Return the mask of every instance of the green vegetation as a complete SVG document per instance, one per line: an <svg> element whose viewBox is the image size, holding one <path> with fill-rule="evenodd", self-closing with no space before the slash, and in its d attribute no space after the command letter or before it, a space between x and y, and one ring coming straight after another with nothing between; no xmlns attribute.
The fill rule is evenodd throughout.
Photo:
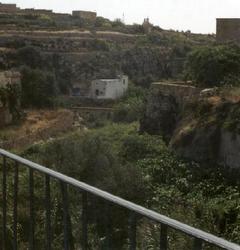
<svg viewBox="0 0 240 250"><path fill-rule="evenodd" d="M38 69L31 69L25 66L22 70L22 103L23 107L27 108L31 107L35 107L39 108L48 107L53 105L53 99L56 95L56 86L55 79L54 75L49 72L44 72Z"/></svg>
<svg viewBox="0 0 240 250"><path fill-rule="evenodd" d="M129 123L140 120L141 117L143 113L145 99L148 92L147 90L140 87L138 87L132 84L130 84L127 92L120 102L119 102L114 106L113 121L116 122L127 122Z"/></svg>
<svg viewBox="0 0 240 250"><path fill-rule="evenodd" d="M186 77L189 79L194 81L198 86L203 87L209 87L229 85L240 85L240 74L239 76L240 68L240 48L236 45L218 45L216 46L211 46L194 49L194 51L189 54L186 65Z"/></svg>
<svg viewBox="0 0 240 250"><path fill-rule="evenodd" d="M240 48L233 45L210 46L214 40L212 36L202 36L184 32L164 31L155 26L152 33L146 35L141 25L125 25L119 20L112 21L98 17L94 23L69 16L62 19L44 15L36 16L31 15L19 17L20 22L16 25L26 28L36 25L58 30L65 28L89 28L94 36L96 30L117 31L137 35L134 43L94 39L83 44L83 51L88 55L69 60L60 53L42 53L41 49L23 44L18 41L6 46L17 50L7 55L1 63L1 68L15 67L21 69L22 77L22 106L28 108L44 108L62 104L67 105L64 98L54 99L59 94L67 94L71 84L77 80L81 82L101 77L114 77L120 70L127 74L136 85L131 84L127 93L118 103L114 103L114 111L112 116L90 114L84 121L89 130L68 133L59 138L32 145L22 152L17 152L27 158L82 181L181 221L240 244L240 196L239 179L233 177L217 166L207 166L179 158L168 147L161 136L144 134L139 134L139 121L143 113L146 97L150 83L156 80L174 78L182 74L182 65L188 53L190 53L186 65L186 77L194 81L199 87L233 85L239 85L240 59ZM90 249L105 249L107 241L105 223L106 205L90 196L88 204ZM26 202L28 198L28 173L21 169L20 174L21 190L19 194L19 223L18 233L21 249L27 249L29 217ZM69 187L69 197L70 203L68 220L70 227L70 243L72 248L80 249L81 211L81 195ZM51 187L52 203L53 243L55 249L62 249L62 194L58 183L53 182ZM44 177L35 173L36 244L40 249L44 249ZM112 236L116 249L127 249L127 235L128 213L116 207L112 207L111 212L107 211L114 225ZM138 249L156 249L159 244L159 227L140 218L138 235L139 241ZM195 110L189 112L205 122L221 119L222 109L213 118L208 102L191 107ZM191 240L170 230L170 249L190 249ZM13 111L17 105L14 101L19 93L9 87L0 90L0 97L3 104L8 103ZM239 129L239 107L229 108L229 118L224 125L227 129L235 130ZM9 171L8 184L9 208L13 205L11 197L13 172ZM9 240L12 235L10 225L8 231ZM1 18L0 23L5 24L8 20ZM12 213L9 209L8 214L10 220ZM192 51L197 44L198 48ZM11 162L7 168L12 167ZM58 43L62 42L60 37Z"/></svg>
<svg viewBox="0 0 240 250"><path fill-rule="evenodd" d="M10 112L13 116L13 118L15 121L19 120L21 116L20 105L19 100L21 95L21 91L20 86L16 84L13 84L9 85L9 84L4 87L0 87L0 102L4 107L8 107Z"/></svg>
<svg viewBox="0 0 240 250"><path fill-rule="evenodd" d="M138 123L130 124L110 124L98 129L94 129L84 132L79 132L67 135L62 138L29 147L22 155L35 161L80 180L147 207L166 215L233 241L240 243L239 233L240 197L239 180L231 180L222 169L205 166L192 162L188 162L178 158L167 147L160 136L153 136L145 134L138 134ZM104 248L105 240L105 228L104 207L100 200L95 203L89 202L88 210L91 215L90 227L92 234L90 244L95 247ZM122 249L126 248L127 213L117 208L113 208L112 216L115 229L112 236L117 248ZM145 229L139 231L139 249L145 246L149 249L155 249L158 244L158 228L140 219L139 224ZM76 247L79 243L77 237L79 225L74 219L80 216L81 206L74 191L70 188L71 207L70 211L72 218L71 222L73 243ZM170 241L170 249L188 249L191 243L188 238L170 231L170 237L175 239ZM54 185L55 205L53 210L55 225L61 224L61 200L58 186ZM39 193L37 203L40 207L37 211L40 216L38 220L43 217L41 210L41 194ZM61 232L55 232L55 237L61 238ZM98 227L93 226L98 220ZM60 246L61 242L57 242L56 246ZM38 233L40 242L42 236ZM38 192L42 189L38 187Z"/></svg>

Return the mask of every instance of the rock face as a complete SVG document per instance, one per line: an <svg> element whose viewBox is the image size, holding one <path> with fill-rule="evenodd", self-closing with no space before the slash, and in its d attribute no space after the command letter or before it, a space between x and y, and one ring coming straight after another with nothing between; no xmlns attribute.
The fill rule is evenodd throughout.
<svg viewBox="0 0 240 250"><path fill-rule="evenodd" d="M167 143L172 136L177 124L179 120L179 115L181 111L187 102L196 98L199 94L200 90L194 87L185 85L183 84L185 83L177 81L179 82L169 82L153 83L151 93L148 98L145 112L143 117L140 123L140 131L152 134L161 134Z"/></svg>
<svg viewBox="0 0 240 250"><path fill-rule="evenodd" d="M160 91L153 91L149 98L147 103L145 112L140 124L140 131L145 132L152 134L161 134L166 141L169 141L174 130L176 125L177 120L178 106L174 97L168 94L165 94Z"/></svg>
<svg viewBox="0 0 240 250"><path fill-rule="evenodd" d="M221 133L221 142L219 152L219 163L222 165L230 166L233 168L240 169L240 137L239 133L238 135L231 133L227 131L222 130Z"/></svg>
<svg viewBox="0 0 240 250"><path fill-rule="evenodd" d="M175 132L175 134L172 138L170 144L171 147L177 154L186 158L201 162L217 164L234 169L240 169L240 134L236 134L232 132L222 129L217 126L212 126L208 127L202 128L197 127L191 131L186 132L182 131Z"/></svg>
<svg viewBox="0 0 240 250"><path fill-rule="evenodd" d="M196 100L196 95L192 100L184 98L179 99L174 96L174 93L177 93L175 87L172 96L169 88L165 91L163 87L161 90L154 90L149 97L143 119L141 121L141 132L147 132L151 134L158 134L162 135L166 142L169 142L169 147L180 156L186 158L211 165L219 164L232 169L240 169L240 102L236 103L224 100L219 97L212 97L204 99L200 98ZM182 108L178 100L188 100Z"/></svg>
<svg viewBox="0 0 240 250"><path fill-rule="evenodd" d="M170 147L179 155L185 158L191 159L200 162L207 162L211 163L215 162L218 157L219 148L221 139L220 138L220 131L218 126L206 127L196 127L192 128L187 126L187 128L185 123L185 126L178 128L175 132L171 139L170 143Z"/></svg>
<svg viewBox="0 0 240 250"><path fill-rule="evenodd" d="M239 119L240 103L221 103L217 105L209 104L209 107L202 110L196 117L196 114L192 114L183 120L174 133L171 139L170 146L175 152L181 156L200 162L219 164L232 169L240 169L240 146ZM196 104L196 111L199 108Z"/></svg>

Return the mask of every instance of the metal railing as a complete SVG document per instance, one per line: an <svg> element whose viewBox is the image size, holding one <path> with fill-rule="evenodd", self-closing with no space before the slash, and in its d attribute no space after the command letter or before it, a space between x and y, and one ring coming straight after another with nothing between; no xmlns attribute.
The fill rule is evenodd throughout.
<svg viewBox="0 0 240 250"><path fill-rule="evenodd" d="M129 227L129 249L133 250L137 248L137 238L136 238L138 227L137 219L139 216L155 222L161 226L160 233L159 250L168 250L168 229L170 228L185 234L193 239L192 249L197 250L204 249L204 243L218 247L219 249L240 250L240 246L213 235L187 225L130 202L93 187L84 183L30 161L8 152L0 149L0 156L2 159L1 167L2 177L2 194L0 194L2 198L2 240L1 249L7 249L7 232L6 234L7 221L7 161L14 162L13 197L13 250L18 249L17 229L18 221L18 204L17 200L19 188L19 170L23 165L29 169L29 216L30 216L28 249L36 249L34 241L35 237L34 232L35 225L34 208L34 173L35 171L45 175L45 229L46 249L49 250L53 248L51 234L51 199L50 181L53 179L60 181L63 205L63 249L67 250L71 249L69 242L68 213L69 206L67 186L75 187L82 195L81 236L81 249L88 250L88 228L87 209L88 195L92 195L105 202L121 207L130 211ZM112 246L107 249L117 249Z"/></svg>

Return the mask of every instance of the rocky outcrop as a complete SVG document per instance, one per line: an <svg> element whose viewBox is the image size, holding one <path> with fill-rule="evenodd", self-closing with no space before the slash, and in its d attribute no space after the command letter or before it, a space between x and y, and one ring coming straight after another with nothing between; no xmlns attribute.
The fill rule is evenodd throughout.
<svg viewBox="0 0 240 250"><path fill-rule="evenodd" d="M164 141L169 141L174 130L177 122L178 107L177 103L175 99L172 95L162 93L161 91L154 91L154 89L148 99L144 115L140 123L140 132L146 132L150 134L162 134Z"/></svg>
<svg viewBox="0 0 240 250"><path fill-rule="evenodd" d="M208 103L203 105L201 100L195 107L195 112L186 114L187 118L185 116L174 132L170 142L170 147L180 156L200 162L204 162L208 164L217 164L228 167L232 169L240 169L240 125L239 121L240 103L221 103L217 104Z"/></svg>
<svg viewBox="0 0 240 250"><path fill-rule="evenodd" d="M227 101L216 96L208 98L197 97L199 92L192 91L181 91L184 87L179 86L179 92L177 86L166 85L160 84L160 87L155 85L148 99L145 112L140 127L142 132L146 132L152 134L158 134L162 135L165 141L169 142L169 147L180 156L186 158L211 165L219 164L234 169L240 169L240 102Z"/></svg>
<svg viewBox="0 0 240 250"><path fill-rule="evenodd" d="M240 169L240 134L236 134L228 131L222 130L221 133L221 139L219 151L219 155L218 160L219 164L226 166L231 166L231 168Z"/></svg>
<svg viewBox="0 0 240 250"><path fill-rule="evenodd" d="M153 83L151 86L151 92L148 98L144 115L140 123L141 124L140 129L142 132L146 132L152 134L161 134L165 140L165 141L169 142L172 135L180 118L180 115L185 105L190 101L194 100L198 97L200 90L192 86L184 85L184 82L177 81L179 82L163 82Z"/></svg>
<svg viewBox="0 0 240 250"><path fill-rule="evenodd" d="M209 126L199 126L196 122L195 126L190 123L190 120L188 124L183 123L183 125L177 128L172 137L170 143L170 147L179 155L185 158L191 159L200 162L207 162L211 163L215 162L218 157L219 150L221 139L220 129L217 125Z"/></svg>

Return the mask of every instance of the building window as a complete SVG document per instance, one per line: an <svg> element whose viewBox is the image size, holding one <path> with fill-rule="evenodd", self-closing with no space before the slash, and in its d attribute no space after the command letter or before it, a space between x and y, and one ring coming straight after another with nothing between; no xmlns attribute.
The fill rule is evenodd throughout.
<svg viewBox="0 0 240 250"><path fill-rule="evenodd" d="M99 91L98 88L95 92L96 96L99 96Z"/></svg>
<svg viewBox="0 0 240 250"><path fill-rule="evenodd" d="M80 94L80 88L73 88L72 91L72 96L80 96L81 92Z"/></svg>

